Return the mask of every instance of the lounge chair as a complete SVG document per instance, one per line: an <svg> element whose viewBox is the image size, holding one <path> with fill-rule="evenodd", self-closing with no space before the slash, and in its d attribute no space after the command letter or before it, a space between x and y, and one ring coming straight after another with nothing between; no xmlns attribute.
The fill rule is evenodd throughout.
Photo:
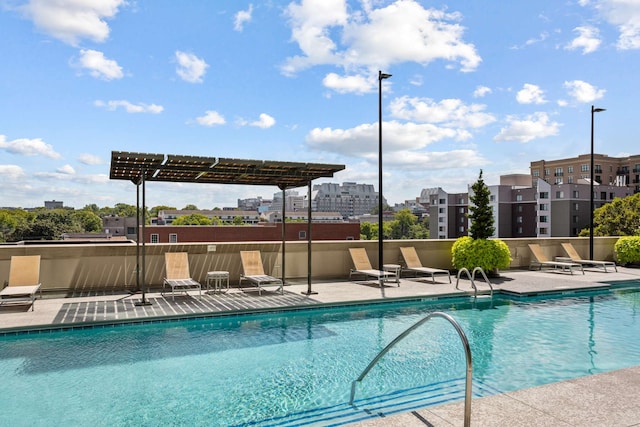
<svg viewBox="0 0 640 427"><path fill-rule="evenodd" d="M572 262L580 264L584 266L589 266L602 267L606 273L607 271L607 266L613 267L617 273L617 267L614 261L586 260L582 259L572 244L567 242L561 244L564 250Z"/></svg>
<svg viewBox="0 0 640 427"><path fill-rule="evenodd" d="M355 274L363 275L366 277L372 277L386 281L394 278L399 287L399 279L395 272L373 269L370 262L367 254L365 248L348 248L354 265L354 268L350 270L350 274L349 279L351 280L352 275Z"/></svg>
<svg viewBox="0 0 640 427"><path fill-rule="evenodd" d="M199 297L201 300L201 284L195 280L191 278L189 267L188 253L184 252L165 252L165 271L166 275L163 282L163 285L161 294L164 295L165 286L169 286L171 288L172 300L174 300L176 291L188 294L187 290L196 289L199 291Z"/></svg>
<svg viewBox="0 0 640 427"><path fill-rule="evenodd" d="M29 303L33 312L34 310L36 292L40 292L41 298L41 286L39 278L40 270L40 255L32 255L30 256L12 256L10 266L8 286L0 291L0 305L7 303Z"/></svg>
<svg viewBox="0 0 640 427"><path fill-rule="evenodd" d="M276 287L282 295L284 293L282 280L272 276L265 274L260 251L240 251L243 271L240 277L240 285L244 281L248 281L256 286L260 296L263 288L272 287Z"/></svg>
<svg viewBox="0 0 640 427"><path fill-rule="evenodd" d="M435 274L445 274L449 277L449 282L452 283L451 280L450 273L448 270L432 268L423 266L416 251L415 247L399 247L404 260L407 270L415 272L417 277L417 273L422 273L430 275L434 284L435 282Z"/></svg>
<svg viewBox="0 0 640 427"><path fill-rule="evenodd" d="M552 261L547 258L539 244L528 244L529 247L532 253L533 257L531 261L530 268L536 267L540 270L544 267L552 267L555 269L560 269L563 271L568 271L573 274L573 268L579 268L582 272L584 274L583 268L581 264L570 262Z"/></svg>

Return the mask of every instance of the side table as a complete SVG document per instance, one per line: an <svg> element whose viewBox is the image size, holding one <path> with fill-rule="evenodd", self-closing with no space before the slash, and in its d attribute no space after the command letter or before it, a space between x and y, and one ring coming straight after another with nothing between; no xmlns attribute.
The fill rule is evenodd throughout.
<svg viewBox="0 0 640 427"><path fill-rule="evenodd" d="M384 263L383 268L384 271L393 273L395 276L395 281L399 288L400 284L400 274L402 267L401 265L395 264L385 264ZM388 278L387 281L392 279L393 278Z"/></svg>
<svg viewBox="0 0 640 427"><path fill-rule="evenodd" d="M209 294L210 287L213 285L213 292L222 292L223 283L226 282L226 290L225 292L229 290L229 271L211 271L207 273L206 280L206 284L207 294Z"/></svg>

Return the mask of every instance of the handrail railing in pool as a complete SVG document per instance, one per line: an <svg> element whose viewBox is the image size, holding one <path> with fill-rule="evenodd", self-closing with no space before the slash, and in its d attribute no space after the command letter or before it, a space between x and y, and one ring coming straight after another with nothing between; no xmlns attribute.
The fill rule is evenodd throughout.
<svg viewBox="0 0 640 427"><path fill-rule="evenodd" d="M475 276L478 271L481 273L485 281L490 287L490 297L493 298L493 288L491 283L486 275L484 271L481 267L475 267L470 275L468 268L463 268L458 271L456 283L456 289L460 290L458 286L459 284L460 276L464 271L471 282L472 287L474 290L474 298L478 297L477 296L477 288L475 284Z"/></svg>
<svg viewBox="0 0 640 427"><path fill-rule="evenodd" d="M472 381L472 356L468 340L464 332L456 320L448 314L441 312L433 312L410 327L399 335L382 350L377 355L363 371L357 379L352 382L350 400L349 404L353 406L356 390L356 385L361 382L368 373L389 350L410 333L433 317L442 317L451 323L456 330L462 342L465 351L466 359L465 403L464 414L464 427L470 427L471 405Z"/></svg>

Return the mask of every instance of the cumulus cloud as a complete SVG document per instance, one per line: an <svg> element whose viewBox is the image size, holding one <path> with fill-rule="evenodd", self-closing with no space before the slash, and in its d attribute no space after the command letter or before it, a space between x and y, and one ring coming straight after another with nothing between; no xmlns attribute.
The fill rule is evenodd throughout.
<svg viewBox="0 0 640 427"><path fill-rule="evenodd" d="M50 144L47 144L39 138L31 139L22 138L11 141L7 141L5 135L0 135L0 148L10 153L27 156L42 156L54 159L60 159L62 156L54 150Z"/></svg>
<svg viewBox="0 0 640 427"><path fill-rule="evenodd" d="M103 0L99 1L89 0L28 0L25 4L19 7L25 17L31 20L39 30L75 47L83 39L88 39L97 42L103 42L108 38L110 30L106 20L115 16L121 7L127 4L127 0Z"/></svg>
<svg viewBox="0 0 640 427"><path fill-rule="evenodd" d="M98 165L103 163L102 159L98 156L86 153L83 153L79 155L78 160L79 161L84 164L89 165Z"/></svg>
<svg viewBox="0 0 640 427"><path fill-rule="evenodd" d="M640 49L640 2L632 0L598 0L595 5L600 12L610 24L616 26L619 32L619 37L617 43L617 48L623 50ZM584 6L589 5L586 2Z"/></svg>
<svg viewBox="0 0 640 427"><path fill-rule="evenodd" d="M20 166L16 165L0 165L0 176L7 179L12 180L17 180L22 179L26 175L24 171Z"/></svg>
<svg viewBox="0 0 640 427"><path fill-rule="evenodd" d="M323 80L323 85L328 88L340 93L351 93L362 94L370 92L376 87L377 82L377 78L371 77L370 79L360 75L348 76L340 76L335 73L328 73Z"/></svg>
<svg viewBox="0 0 640 427"><path fill-rule="evenodd" d="M462 72L474 71L481 61L473 44L463 42L464 27L460 26L461 15L434 9L426 9L415 0L399 0L380 8L373 8L371 2L364 2L361 10L347 8L346 0L291 2L286 10L294 40L302 52L300 56L288 57L282 67L282 73L292 75L308 67L327 64L342 67L346 70L362 68L372 72L380 67L387 69L393 63L412 62L426 65L436 60L443 60L451 64L458 64Z"/></svg>
<svg viewBox="0 0 640 427"><path fill-rule="evenodd" d="M479 128L488 125L496 120L494 116L488 113L484 112L486 105L480 104L465 104L462 100L456 99L446 99L436 102L428 98L415 98L404 96L394 99L390 104L390 109L393 116L397 118L416 121L426 123L438 123L447 127L470 128Z"/></svg>
<svg viewBox="0 0 640 427"><path fill-rule="evenodd" d="M161 106L156 104L147 104L143 103L133 104L128 101L124 100L113 100L105 102L97 99L94 103L95 106L105 108L110 111L114 111L119 108L123 108L126 112L131 113L148 113L157 114L161 113L165 109Z"/></svg>
<svg viewBox="0 0 640 427"><path fill-rule="evenodd" d="M176 72L180 78L189 83L203 83L203 78L209 65L202 59L193 54L180 51L175 51L175 58L178 65L176 69Z"/></svg>
<svg viewBox="0 0 640 427"><path fill-rule="evenodd" d="M248 10L239 11L235 14L234 19L234 30L239 32L243 31L244 25L245 23L250 22L252 18L253 6L254 5L250 4Z"/></svg>
<svg viewBox="0 0 640 427"><path fill-rule="evenodd" d="M591 26L583 26L579 27L576 27L573 31L579 35L564 47L568 50L582 49L583 54L591 53L597 50L601 43L598 29Z"/></svg>
<svg viewBox="0 0 640 427"><path fill-rule="evenodd" d="M517 92L516 99L518 103L523 104L542 104L547 102L544 97L544 92L539 86L527 83L525 83L522 89Z"/></svg>
<svg viewBox="0 0 640 427"><path fill-rule="evenodd" d="M215 111L210 110L205 112L205 115L196 118L197 123L203 126L211 127L215 125L222 125L226 123L226 121L222 115Z"/></svg>
<svg viewBox="0 0 640 427"><path fill-rule="evenodd" d="M499 134L492 139L497 142L506 141L513 141L525 143L537 138L543 138L549 136L558 135L560 124L556 122L551 121L546 113L542 112L538 112L528 116L523 121L514 116L508 116L507 121L508 125L500 130Z"/></svg>
<svg viewBox="0 0 640 427"><path fill-rule="evenodd" d="M565 81L564 86L567 90L569 95L578 102L583 103L587 103L592 102L603 97L606 92L606 90L598 88L586 82L579 80L574 80L572 81Z"/></svg>
<svg viewBox="0 0 640 427"><path fill-rule="evenodd" d="M57 169L56 168L56 172L63 174L70 175L74 175L76 172L74 168L71 165L67 164L63 166Z"/></svg>
<svg viewBox="0 0 640 427"><path fill-rule="evenodd" d="M473 93L473 97L477 98L481 98L487 95L492 93L492 92L491 88L484 86L477 86Z"/></svg>
<svg viewBox="0 0 640 427"><path fill-rule="evenodd" d="M102 52L90 49L82 49L80 52L80 57L77 65L82 68L88 70L91 76L101 79L106 80L121 79L124 75L122 69L115 60L107 59Z"/></svg>
<svg viewBox="0 0 640 427"><path fill-rule="evenodd" d="M273 117L265 113L263 113L259 115L259 120L253 122L252 121L250 125L256 127L265 128L269 128L275 125L276 121Z"/></svg>

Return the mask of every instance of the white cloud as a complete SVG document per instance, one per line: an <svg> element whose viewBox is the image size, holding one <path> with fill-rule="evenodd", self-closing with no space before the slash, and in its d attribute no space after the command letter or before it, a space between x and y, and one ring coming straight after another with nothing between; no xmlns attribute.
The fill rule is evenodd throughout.
<svg viewBox="0 0 640 427"><path fill-rule="evenodd" d="M122 67L119 66L116 61L105 58L103 52L89 49L82 49L80 52L80 57L78 65L82 68L89 70L91 76L105 80L119 79L123 77Z"/></svg>
<svg viewBox="0 0 640 427"><path fill-rule="evenodd" d="M202 59L193 54L179 51L175 51L175 57L179 67L176 68L176 72L180 77L182 79L190 83L199 83L203 82L203 78L209 65Z"/></svg>
<svg viewBox="0 0 640 427"><path fill-rule="evenodd" d="M252 18L253 6L254 5L250 4L248 10L244 11L244 10L237 12L234 17L234 30L239 32L243 31L244 25L245 23L250 22Z"/></svg>
<svg viewBox="0 0 640 427"><path fill-rule="evenodd" d="M89 39L96 42L103 42L108 38L110 30L105 19L113 18L117 13L119 8L127 4L126 0L30 0L19 8L27 18L32 20L38 29L68 44L76 46L81 39Z"/></svg>
<svg viewBox="0 0 640 427"><path fill-rule="evenodd" d="M197 123L204 126L211 127L215 125L221 125L226 123L226 121L222 115L215 111L210 110L206 111L204 116L197 117L196 120Z"/></svg>
<svg viewBox="0 0 640 427"><path fill-rule="evenodd" d="M569 50L582 49L583 54L591 53L597 50L601 43L599 36L599 31L597 28L589 26L583 26L574 28L574 32L578 32L578 36L564 47Z"/></svg>
<svg viewBox="0 0 640 427"><path fill-rule="evenodd" d="M282 68L283 74L292 75L301 70L315 65L328 64L339 66L347 70L362 68L372 72L380 67L387 69L393 63L414 62L425 65L437 59L459 64L463 72L475 70L481 61L474 45L462 41L464 28L459 24L460 14L425 8L414 0L399 0L385 7L374 9L370 2L364 2L363 10L348 9L345 0L324 0L294 2L290 3L286 11L292 30L292 38L302 51L302 55L288 58Z"/></svg>
<svg viewBox="0 0 640 427"><path fill-rule="evenodd" d="M259 115L259 120L252 122L250 125L255 127L259 127L264 129L269 128L275 125L276 121L273 117L265 113L263 113Z"/></svg>
<svg viewBox="0 0 640 427"><path fill-rule="evenodd" d="M84 164L89 165L98 165L103 163L102 159L98 156L86 153L83 153L79 155L78 160L79 161Z"/></svg>
<svg viewBox="0 0 640 427"><path fill-rule="evenodd" d="M20 166L16 165L0 165L0 176L7 179L12 180L18 180L24 178L26 174Z"/></svg>
<svg viewBox="0 0 640 427"><path fill-rule="evenodd" d="M98 100L94 102L95 107L96 106L105 108L110 111L113 111L120 107L125 109L126 112L131 113L148 113L157 114L161 113L165 109L161 106L156 104L147 104L143 103L133 104L128 101L124 100L113 100L105 102L100 100Z"/></svg>
<svg viewBox="0 0 640 427"><path fill-rule="evenodd" d="M520 120L515 116L508 116L507 119L508 126L502 128L498 135L492 139L497 142L506 141L513 141L525 143L534 139L557 135L559 131L559 123L551 121L546 113L542 112L538 112L528 116L524 120Z"/></svg>
<svg viewBox="0 0 640 427"><path fill-rule="evenodd" d="M542 104L547 102L544 98L544 91L540 89L540 87L536 85L525 83L520 91L517 92L516 99L518 103L523 104Z"/></svg>
<svg viewBox="0 0 640 427"><path fill-rule="evenodd" d="M74 168L71 165L67 164L63 166L57 169L56 168L56 172L63 174L72 175L74 175L76 172Z"/></svg>
<svg viewBox="0 0 640 427"><path fill-rule="evenodd" d="M595 5L609 23L616 26L620 34L618 39L617 46L620 50L640 49L640 3L636 0L598 0Z"/></svg>
<svg viewBox="0 0 640 427"><path fill-rule="evenodd" d="M565 81L564 86L567 90L569 95L573 98L578 102L583 103L588 103L598 99L602 98L607 91L603 89L598 89L594 86L586 82L579 80L575 80L573 81Z"/></svg>
<svg viewBox="0 0 640 427"><path fill-rule="evenodd" d="M50 144L47 144L39 138L31 139L22 138L11 141L7 141L5 135L0 135L0 149L3 149L10 153L28 156L44 156L53 159L58 159L62 157L59 153L56 152Z"/></svg>
<svg viewBox="0 0 640 427"><path fill-rule="evenodd" d="M446 99L436 102L427 98L413 98L406 96L395 99L391 102L389 107L393 116L400 119L411 120L427 123L439 123L446 127L477 128L482 127L495 121L495 117L488 113L484 112L486 105L480 104L474 104L468 105L458 99Z"/></svg>
<svg viewBox="0 0 640 427"><path fill-rule="evenodd" d="M477 98L481 98L487 95L487 94L491 94L492 92L491 88L484 86L477 86L473 93L473 97Z"/></svg>
<svg viewBox="0 0 640 427"><path fill-rule="evenodd" d="M352 93L361 94L373 91L376 87L376 83L377 79L372 78L368 79L360 75L350 76L340 76L335 73L328 73L323 80L323 85L339 93Z"/></svg>

